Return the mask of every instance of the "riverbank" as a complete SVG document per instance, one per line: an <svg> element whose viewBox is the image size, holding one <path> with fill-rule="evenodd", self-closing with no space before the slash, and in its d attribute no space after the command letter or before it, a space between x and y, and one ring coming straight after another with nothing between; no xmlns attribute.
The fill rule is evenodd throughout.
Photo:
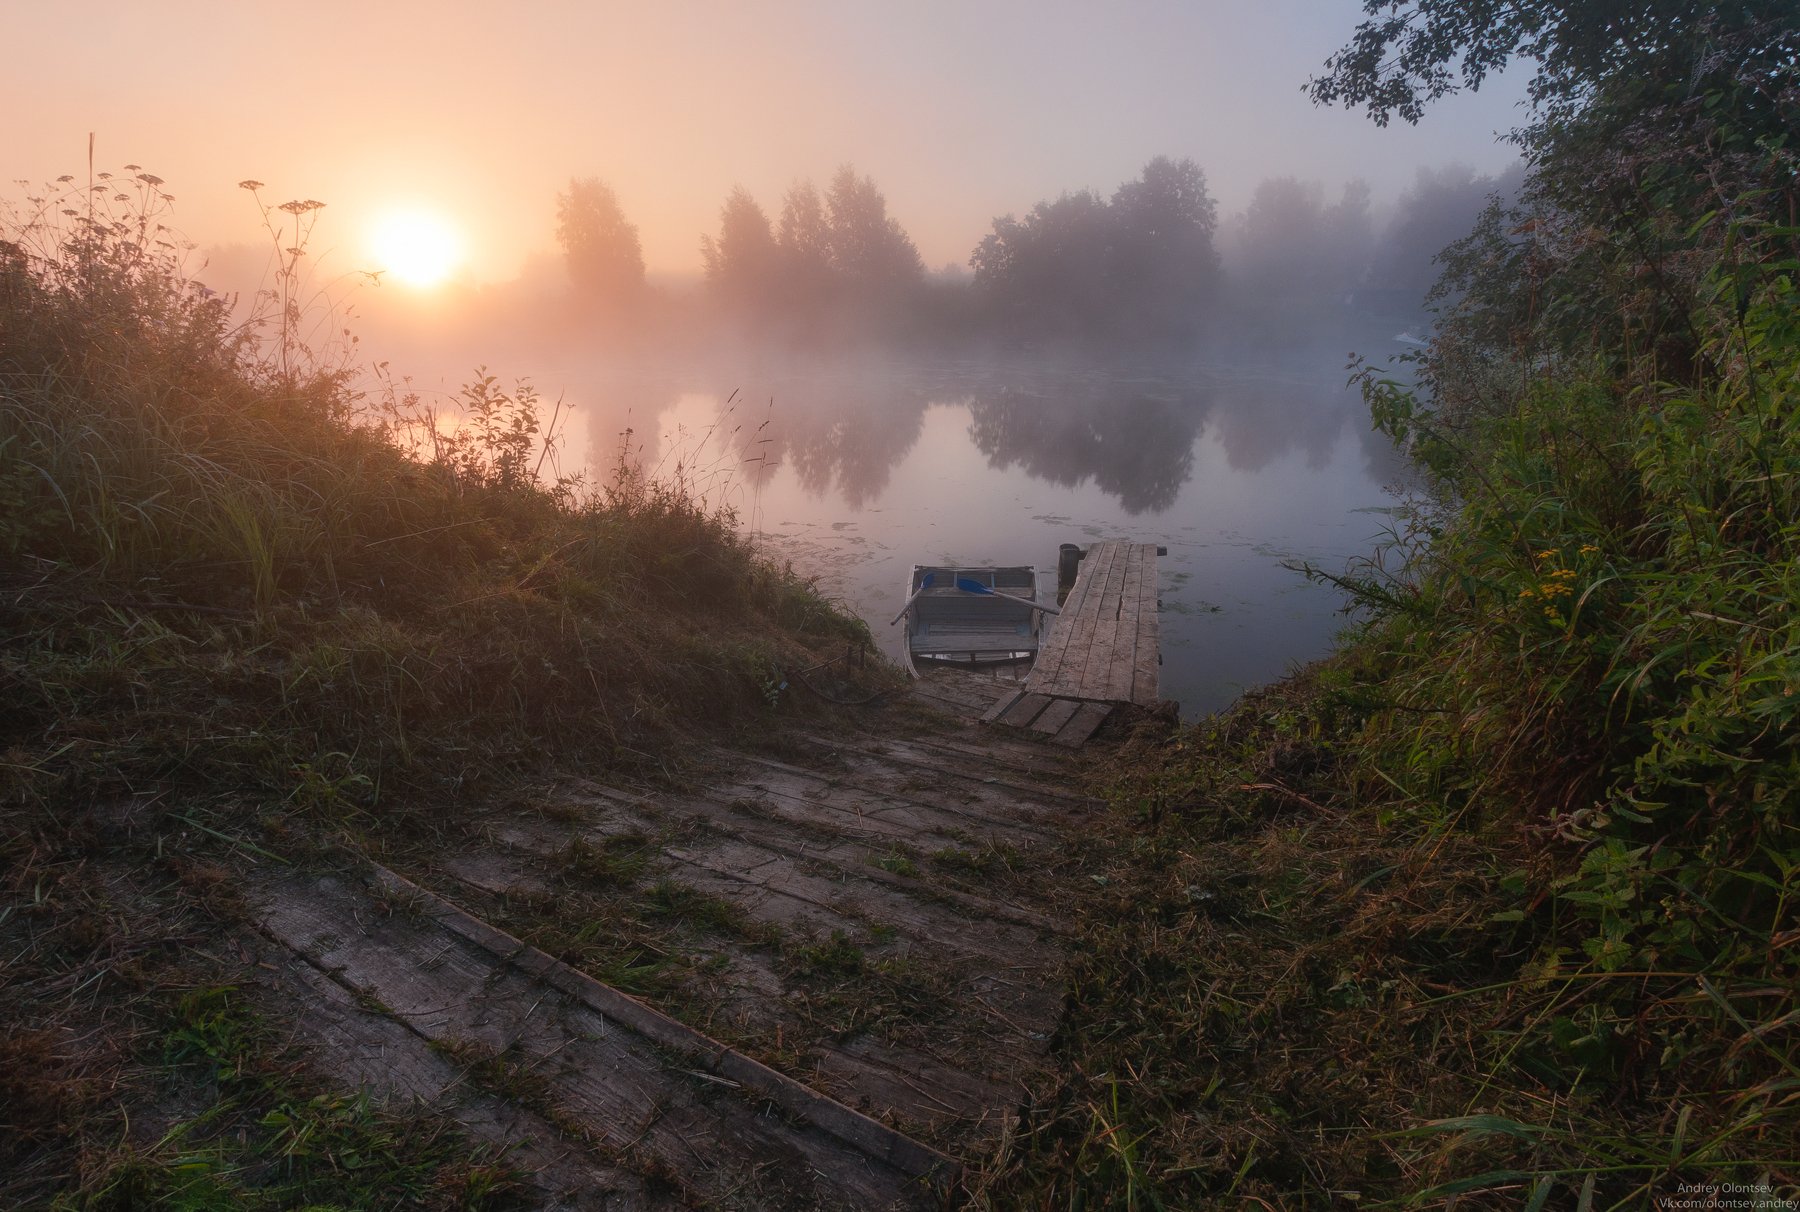
<svg viewBox="0 0 1800 1212"><path fill-rule="evenodd" d="M1800 302L1780 278L1715 330L1702 383L1683 385L1553 369L1501 408L1445 417L1389 385L1372 385L1376 414L1448 482L1382 562L1337 578L1365 612L1335 657L1184 731L1142 735L1116 759L1110 821L1083 848L1089 892L1059 1052L1066 1081L1027 1114L1028 1126L986 1179L986 1206L1200 1207L1234 1200L1267 1207L1477 1202L1481 1206L1632 1208L1741 1183L1791 1201L1800 1182L1800 1111L1792 1100L1800 975L1800 770L1793 744L1800 631L1792 612L1799 577Z"/></svg>
<svg viewBox="0 0 1800 1212"><path fill-rule="evenodd" d="M265 997L268 872L295 868L348 927L286 940L327 976L344 939L375 937L358 879L392 861L427 870L453 850L488 913L548 957L702 1019L732 963L752 961L783 1014L742 1024L741 1047L779 1066L873 1022L913 1049L964 1009L972 1073L993 1012L1013 1021L1018 1064L955 1108L936 1145L991 1141L963 1158L968 1198L987 1207L1434 1202L1632 1207L1688 1183L1794 1181L1795 767L1797 305L1785 281L1761 288L1719 333L1697 386L1562 371L1453 434L1406 395L1376 387L1377 416L1450 486L1410 517L1404 567L1338 578L1370 614L1335 659L1185 730L1146 725L1109 759L1109 814L1055 808L1089 771L1038 772L1053 825L1014 824L997 845L948 817L999 819L991 776L967 769L926 850L899 833L881 854L852 849L829 880L794 859L791 900L817 910L845 884L906 910L891 923L827 902L845 923L804 939L658 873L664 863L735 879L730 846L807 851L767 820L766 789L695 785L694 753L725 741L771 768L799 754L826 813L861 755L795 733L850 729L901 681L878 664L853 668L867 632L746 543L679 483L541 481L531 455L545 417L529 390L476 379L456 428L253 341L126 233L44 258L0 255L0 497L8 562L0 605L0 863L4 866L0 1202L71 1207L501 1206L532 1202L530 1149L362 1092L318 1062ZM617 1165L615 1190L652 1207L712 1198L571 1129L533 1068L448 1035L424 1051ZM959 944L959 914L988 964L1024 950L984 906L1005 893L1019 928L1065 936L1021 1012L959 998L972 967L909 962L895 938ZM705 803L650 824L566 800L576 774ZM588 838L502 838L513 819L593 827ZM375 899L390 944L409 957L403 903ZM339 1010L404 1020L367 985ZM480 860L510 845L530 861L499 875ZM1012 1099L1024 1115L1000 1126L981 1112Z"/></svg>
<svg viewBox="0 0 1800 1212"><path fill-rule="evenodd" d="M75 227L50 244L0 243L0 751L0 949L8 963L0 998L0 1201L10 1206L276 1206L324 1200L344 1205L477 1206L509 1187L509 1161L477 1153L444 1124L329 1083L291 1045L292 1025L260 1016L241 983L248 866L329 863L452 828L466 805L506 794L545 769L660 770L702 738L760 735L774 720L823 719L834 708L804 686L856 698L899 684L893 671L845 666L868 642L867 630L742 540L730 515L702 505L686 486L621 473L605 485L540 477L539 426L554 421L529 389L476 378L453 425L432 416L401 390L364 394L289 339L240 327L219 300L193 288L145 224Z"/></svg>

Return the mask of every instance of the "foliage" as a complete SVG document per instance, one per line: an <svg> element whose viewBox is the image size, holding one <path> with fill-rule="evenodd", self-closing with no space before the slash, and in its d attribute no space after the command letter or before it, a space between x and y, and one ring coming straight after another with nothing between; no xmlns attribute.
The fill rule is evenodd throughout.
<svg viewBox="0 0 1800 1212"><path fill-rule="evenodd" d="M1710 41L1753 30L1763 39L1775 32L1790 40L1794 34L1792 6L1781 0L1740 0L1724 5L1688 0L1643 0L1625 7L1567 0L1364 0L1365 20L1348 45L1326 61L1327 75L1310 80L1308 90L1317 104L1362 105L1377 124L1385 126L1395 115L1416 124L1428 103L1464 88L1476 91L1491 73L1504 69L1515 57L1535 61L1529 90L1532 101L1552 123L1589 107L1598 91L1626 79L1669 82L1688 80L1695 51ZM1783 63L1783 52L1773 44L1761 63ZM1791 65L1793 44L1787 41L1786 62Z"/></svg>
<svg viewBox="0 0 1800 1212"><path fill-rule="evenodd" d="M1369 1L1370 21L1313 94L1415 119L1424 102L1524 54L1540 60L1522 203L1494 202L1447 260L1442 322L1414 384L1362 375L1376 425L1413 453L1430 482L1387 549L1347 575L1314 573L1348 591L1362 618L1337 658L1176 735L1143 734L1115 778L1112 835L1090 844L1093 880L1061 1049L1066 1074L976 1186L988 1206L1429 1206L1633 1208L1716 1193L1783 1201L1800 1185L1799 1025L1800 637L1791 609L1800 587L1800 229L1794 225L1795 33L1790 6L1501 4Z"/></svg>
<svg viewBox="0 0 1800 1212"><path fill-rule="evenodd" d="M787 193L778 227L772 227L765 213L742 187L734 190L722 207L719 237L702 236L709 289L728 310L763 327L787 322L814 334L823 326L852 329L892 327L896 318L920 302L923 268L915 246L898 221L887 213L885 198L872 179L843 164L823 195L809 180L796 183Z"/></svg>
<svg viewBox="0 0 1800 1212"><path fill-rule="evenodd" d="M1424 368L1426 384L1459 408L1482 407L1482 390L1463 391L1492 371L1515 376L1552 363L1578 367L1600 357L1611 373L1695 382L1710 334L1696 324L1709 274L1724 261L1753 276L1757 265L1795 255L1796 177L1792 132L1800 123L1800 27L1787 4L1749 3L1717 7L1658 0L1615 28L1611 9L1547 2L1515 6L1400 4L1358 33L1371 43L1334 60L1334 76L1312 85L1317 100L1378 99L1415 119L1418 104L1454 86L1443 65L1463 53L1469 84L1516 52L1540 59L1531 121L1513 134L1531 168L1521 196L1486 215L1476 232L1446 256L1447 273L1436 294L1445 311L1438 342ZM1383 64L1369 57L1398 47L1402 53Z"/></svg>
<svg viewBox="0 0 1800 1212"><path fill-rule="evenodd" d="M506 492L537 487L541 457L535 464L532 457L539 448L541 401L534 387L522 381L509 394L482 368L475 379L463 387L459 395L463 425L447 433L432 429L433 463L454 473L462 484Z"/></svg>
<svg viewBox="0 0 1800 1212"><path fill-rule="evenodd" d="M207 987L249 957L199 941L248 938L237 859L283 864L385 846L444 828L456 803L554 757L578 757L588 769L655 763L688 735L767 719L763 684L771 668L812 668L867 632L787 571L766 564L690 484L626 475L603 487L540 477L559 417L524 383L509 390L479 371L454 415L439 415L386 382L367 395L288 336L316 323L302 293L277 326L247 325L181 273L181 243L162 228L162 183L147 175L65 215L37 199L0 226L0 822L0 949L9 957L0 1006L0 1204L79 1207L507 1207L515 1175L471 1148L451 1116L422 1119L321 1090L233 991ZM820 709L789 697L783 714Z"/></svg>
<svg viewBox="0 0 1800 1212"><path fill-rule="evenodd" d="M1347 183L1338 201L1327 205L1321 185L1291 177L1277 177L1261 181L1243 215L1232 225L1228 243L1231 274L1250 288L1249 295L1254 302L1288 305L1304 299L1333 300L1341 298L1362 280L1373 239L1373 222L1369 212L1370 188L1360 179Z"/></svg>
<svg viewBox="0 0 1800 1212"><path fill-rule="evenodd" d="M702 236L702 252L707 283L729 303L739 306L755 301L759 292L764 291L775 270L777 247L768 217L747 191L738 186L728 196L721 209L718 239Z"/></svg>
<svg viewBox="0 0 1800 1212"><path fill-rule="evenodd" d="M830 232L831 265L847 281L866 290L885 290L917 283L924 270L918 252L900 224L886 213L886 200L869 176L859 176L851 166L841 166L835 174L825 196Z"/></svg>
<svg viewBox="0 0 1800 1212"><path fill-rule="evenodd" d="M1147 343L1178 342L1192 336L1217 286L1220 263L1212 242L1217 212L1200 169L1191 161L1156 157L1136 180L1122 184L1108 203L1086 191L1037 205L1023 220L1002 216L970 256L975 288L1010 335L1029 338L1073 336Z"/></svg>
<svg viewBox="0 0 1800 1212"><path fill-rule="evenodd" d="M1352 582L1391 622L1371 635L1403 670L1403 654L1431 649L1462 653L1457 673L1423 668L1404 674L1395 696L1436 708L1409 732L1406 746L1447 755L1429 767L1388 756L1393 787L1452 816L1466 805L1519 804L1544 831L1580 846L1586 857L1556 892L1582 927L1581 947L1602 970L1704 967L1716 977L1737 976L1740 965L1769 979L1769 941L1784 934L1800 852L1800 768L1791 749L1792 672L1800 653L1787 613L1800 563L1800 503L1790 479L1800 464L1800 307L1785 275L1758 296L1735 338L1708 352L1733 370L1702 390L1667 388L1624 400L1603 380L1535 388L1510 416L1485 421L1471 450L1447 464L1459 502L1398 580ZM1531 755L1524 766L1482 757L1494 752Z"/></svg>
<svg viewBox="0 0 1800 1212"><path fill-rule="evenodd" d="M597 178L571 179L568 191L557 195L557 232L574 286L590 300L614 307L633 301L643 290L645 269L637 228L627 220L614 190Z"/></svg>
<svg viewBox="0 0 1800 1212"><path fill-rule="evenodd" d="M29 801L55 787L76 798L176 779L286 794L322 754L350 755L343 785L382 788L524 761L561 746L650 748L659 732L760 709L765 653L737 638L741 629L763 640L790 619L838 636L856 628L830 608L795 610L806 589L758 560L725 515L674 489L634 483L607 494L577 481L541 481L548 443L541 402L527 383L508 391L483 372L464 390L460 417L439 417L388 387L366 398L337 369L311 369L292 349L271 361L251 330L235 327L223 303L188 283L151 222L91 225L80 215L65 238L11 229L0 277L0 541L8 555L0 746L13 747L0 795ZM465 755L432 772L439 749Z"/></svg>

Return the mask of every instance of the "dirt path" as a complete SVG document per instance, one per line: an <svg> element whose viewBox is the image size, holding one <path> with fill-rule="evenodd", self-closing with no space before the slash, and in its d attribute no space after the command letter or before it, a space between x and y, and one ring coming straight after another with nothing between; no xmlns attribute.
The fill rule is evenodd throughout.
<svg viewBox="0 0 1800 1212"><path fill-rule="evenodd" d="M569 781L446 827L444 834L350 871L272 876L254 888L263 994L331 1073L384 1096L420 1100L510 1151L550 1207L931 1208L953 1182L958 1161L989 1148L1041 1071L1063 1000L1054 874L1069 829L1096 807L1072 787L1075 756L974 725L1005 685L932 682L917 697L946 714L907 737L788 735L777 753L714 749L674 786Z"/></svg>

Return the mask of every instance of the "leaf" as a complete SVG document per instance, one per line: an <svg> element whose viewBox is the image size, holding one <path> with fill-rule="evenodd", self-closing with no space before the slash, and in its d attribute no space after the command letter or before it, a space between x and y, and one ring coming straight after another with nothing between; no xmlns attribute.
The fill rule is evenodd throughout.
<svg viewBox="0 0 1800 1212"><path fill-rule="evenodd" d="M1450 1132L1495 1132L1523 1140L1533 1140L1544 1130L1506 1117L1490 1114L1478 1114L1430 1121L1414 1128L1383 1135L1400 1138Z"/></svg>
<svg viewBox="0 0 1800 1212"><path fill-rule="evenodd" d="M1491 1189L1503 1185L1509 1186L1533 1178L1533 1172L1513 1170L1490 1171L1445 1183L1420 1192L1413 1198L1415 1203L1436 1197Z"/></svg>

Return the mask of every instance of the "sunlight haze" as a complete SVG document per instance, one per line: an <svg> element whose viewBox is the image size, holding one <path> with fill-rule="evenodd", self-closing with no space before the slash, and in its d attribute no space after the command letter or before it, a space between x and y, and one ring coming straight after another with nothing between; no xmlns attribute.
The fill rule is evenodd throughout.
<svg viewBox="0 0 1800 1212"><path fill-rule="evenodd" d="M1420 127L1377 128L1358 113L1315 108L1300 91L1360 16L1351 0L1277 0L1273 3L989 4L527 5L506 12L474 4L94 4L77 20L55 5L9 5L14 45L33 48L0 79L7 112L37 115L8 132L5 176L35 183L84 171L88 133L97 135L96 168L138 163L167 180L181 230L204 246L256 241L256 212L232 185L248 176L270 183L265 198L325 200L319 244L341 271L364 269L363 232L396 205L429 205L465 232L467 267L481 281L513 278L532 255L555 252L554 197L574 176L606 180L639 230L650 273L696 273L701 235L716 228L721 199L740 184L773 213L795 179L823 182L846 161L879 183L929 268L962 267L993 218L1084 187L1107 191L1158 153L1197 161L1225 215L1244 206L1259 178L1289 174L1337 185L1358 175L1374 185L1376 207L1393 200L1418 165L1458 162L1491 174L1513 159L1494 134L1516 124L1519 88L1506 79L1434 107Z"/></svg>

